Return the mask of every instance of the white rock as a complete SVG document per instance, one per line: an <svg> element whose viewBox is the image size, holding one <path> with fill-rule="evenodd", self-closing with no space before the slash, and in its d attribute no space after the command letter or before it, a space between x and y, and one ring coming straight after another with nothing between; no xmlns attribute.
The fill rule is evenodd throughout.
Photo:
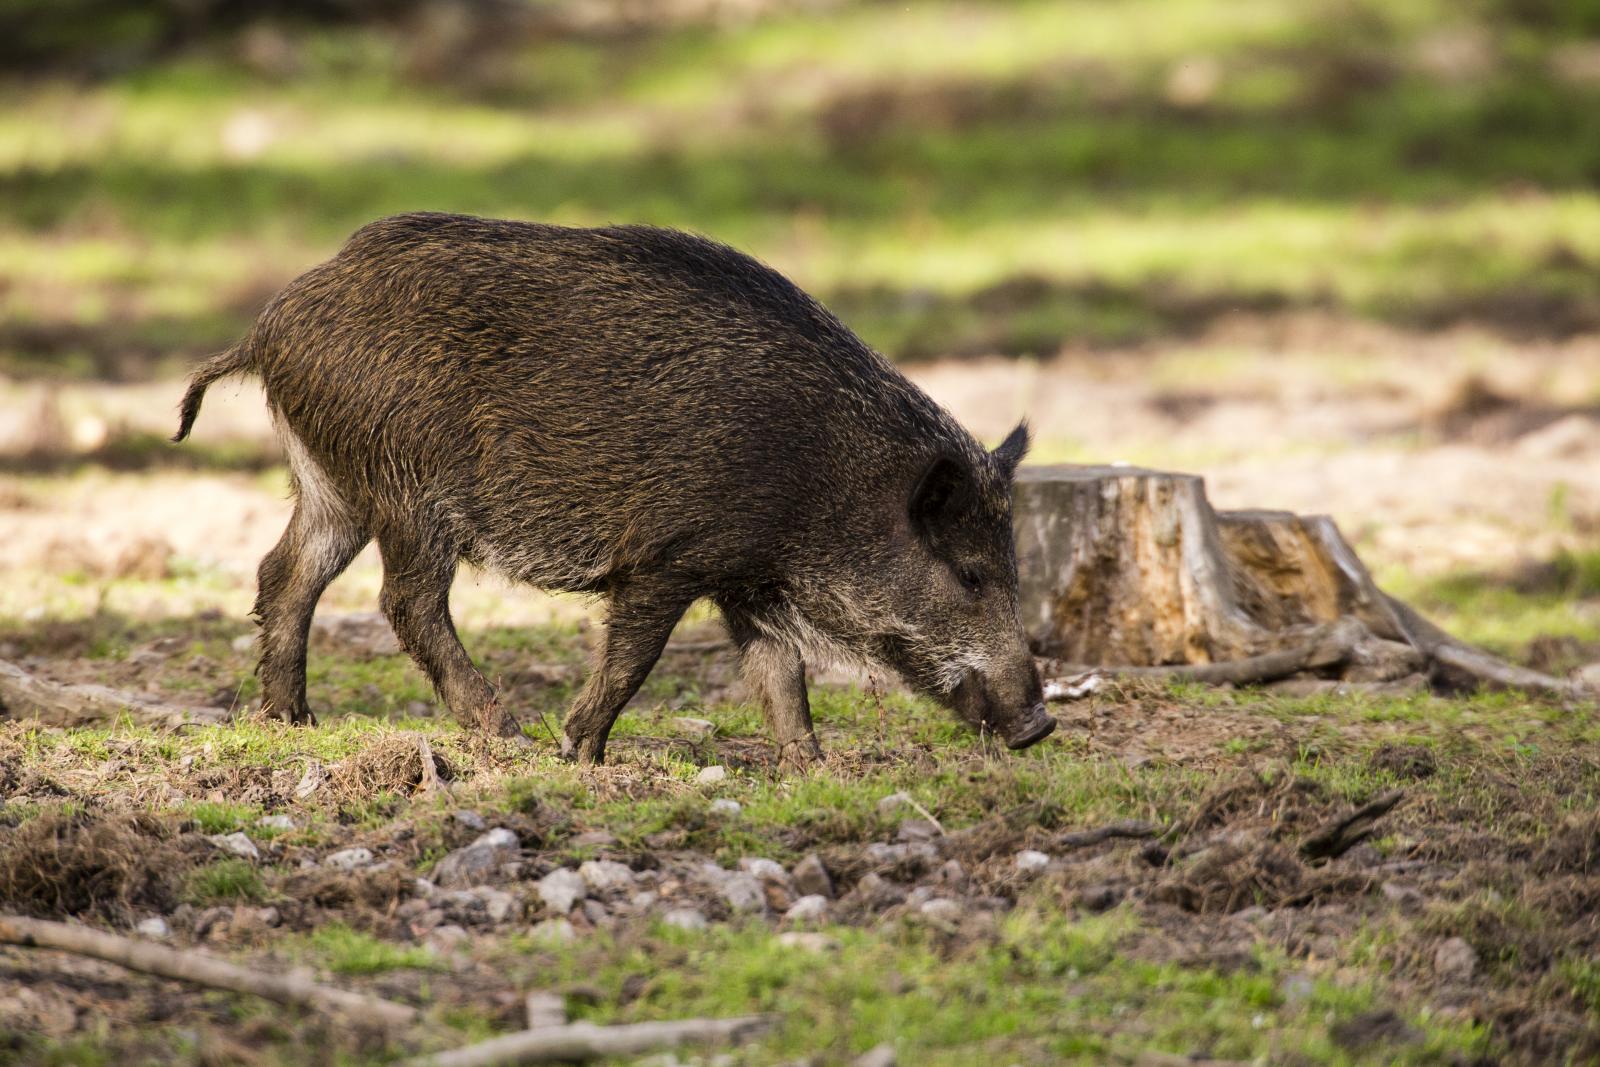
<svg viewBox="0 0 1600 1067"><path fill-rule="evenodd" d="M564 868L558 868L543 877L537 885L538 892L546 907L558 915L564 915L578 902L586 898L588 889L585 879L576 871Z"/></svg>
<svg viewBox="0 0 1600 1067"><path fill-rule="evenodd" d="M286 832L295 830L297 825L294 819L286 814L275 814L265 816L257 821L257 825L263 828L279 832Z"/></svg>
<svg viewBox="0 0 1600 1067"><path fill-rule="evenodd" d="M706 918L699 910L688 908L669 910L662 917L662 922L667 925L690 931L703 931L709 926Z"/></svg>
<svg viewBox="0 0 1600 1067"><path fill-rule="evenodd" d="M294 789L294 796L298 799L305 799L317 791L326 780L326 772L319 761L310 760L302 776Z"/></svg>
<svg viewBox="0 0 1600 1067"><path fill-rule="evenodd" d="M484 904L487 916L494 923L506 922L516 910L516 899L509 893L486 887L482 887L475 891Z"/></svg>
<svg viewBox="0 0 1600 1067"><path fill-rule="evenodd" d="M929 900L920 905L920 913L926 917L938 922L951 923L959 922L962 915L962 908L958 903L952 900L940 898Z"/></svg>
<svg viewBox="0 0 1600 1067"><path fill-rule="evenodd" d="M696 740L702 740L710 737L716 732L717 726L710 721L698 718L684 717L677 717L673 721L678 732Z"/></svg>
<svg viewBox="0 0 1600 1067"><path fill-rule="evenodd" d="M852 1062L852 1067L897 1067L897 1057L893 1044L885 1043L877 1046L858 1057Z"/></svg>
<svg viewBox="0 0 1600 1067"><path fill-rule="evenodd" d="M210 835L209 840L216 846L235 855L254 861L260 859L260 852L256 846L244 832L237 832L229 834Z"/></svg>
<svg viewBox="0 0 1600 1067"><path fill-rule="evenodd" d="M819 922L825 918L828 905L827 899L819 895L809 895L801 897L793 903L784 916L785 922L796 923Z"/></svg>
<svg viewBox="0 0 1600 1067"><path fill-rule="evenodd" d="M570 942L576 939L576 932L570 921L565 918L556 917L544 920L533 925L528 933L536 941L548 944L556 944Z"/></svg>
<svg viewBox="0 0 1600 1067"><path fill-rule="evenodd" d="M452 812L452 819L469 829L476 831L483 831L486 827L485 821L480 814L469 809L463 809Z"/></svg>
<svg viewBox="0 0 1600 1067"><path fill-rule="evenodd" d="M895 792L881 799L877 804L876 808L879 816L890 817L901 808L911 806L911 797L906 792Z"/></svg>
<svg viewBox="0 0 1600 1067"><path fill-rule="evenodd" d="M726 780L728 776L726 768L719 765L704 767L696 776L696 782L703 785L720 783Z"/></svg>
<svg viewBox="0 0 1600 1067"><path fill-rule="evenodd" d="M787 884L790 880L788 874L781 865L769 859L752 857L739 860L741 870L764 881L776 882L780 884Z"/></svg>
<svg viewBox="0 0 1600 1067"><path fill-rule="evenodd" d="M809 854L797 864L792 874L794 884L801 893L820 895L831 899L835 892L831 877L823 861L815 854Z"/></svg>
<svg viewBox="0 0 1600 1067"><path fill-rule="evenodd" d="M738 801L728 798L719 798L712 801L710 805L710 811L715 814L731 817L739 815L743 809Z"/></svg>
<svg viewBox="0 0 1600 1067"><path fill-rule="evenodd" d="M478 848L520 849L520 841L517 835L511 830L502 827L498 827L479 836L469 847Z"/></svg>
<svg viewBox="0 0 1600 1067"><path fill-rule="evenodd" d="M165 919L160 917L153 917L140 921L135 928L136 932L142 936L152 938L166 938L170 936L171 932L169 925Z"/></svg>
<svg viewBox="0 0 1600 1067"><path fill-rule="evenodd" d="M748 873L734 873L727 876L722 882L719 888L720 894L732 909L738 912L760 911L765 909L766 897L759 880Z"/></svg>
<svg viewBox="0 0 1600 1067"><path fill-rule="evenodd" d="M326 857L323 862L325 866L348 871L369 866L374 862L374 855L369 849L362 847L356 847L335 852Z"/></svg>
<svg viewBox="0 0 1600 1067"><path fill-rule="evenodd" d="M836 939L815 931L789 931L779 935L777 941L785 947L798 949L818 954L838 948L840 944Z"/></svg>
<svg viewBox="0 0 1600 1067"><path fill-rule="evenodd" d="M1016 854L1015 863L1019 872L1027 874L1037 873L1044 870L1050 864L1050 858L1047 854L1033 850L1023 850Z"/></svg>
<svg viewBox="0 0 1600 1067"><path fill-rule="evenodd" d="M619 862L607 860L583 862L578 869L578 873L589 888L598 891L604 891L630 885L634 882L634 874L628 866Z"/></svg>
<svg viewBox="0 0 1600 1067"><path fill-rule="evenodd" d="M1442 942L1437 948L1434 959L1434 969L1439 976L1448 980L1463 981L1469 980L1475 972L1477 961L1477 953L1467 941L1459 937L1452 937Z"/></svg>

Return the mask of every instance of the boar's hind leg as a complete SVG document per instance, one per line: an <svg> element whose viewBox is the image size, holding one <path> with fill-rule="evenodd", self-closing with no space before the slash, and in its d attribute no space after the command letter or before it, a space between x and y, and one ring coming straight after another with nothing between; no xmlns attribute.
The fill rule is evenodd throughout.
<svg viewBox="0 0 1600 1067"><path fill-rule="evenodd" d="M808 701L804 661L797 647L762 634L739 610L724 606L723 610L732 638L740 650L742 672L753 697L759 700L778 749L779 767L803 771L821 761L822 753L815 734Z"/></svg>
<svg viewBox="0 0 1600 1067"><path fill-rule="evenodd" d="M692 600L667 588L665 584L641 584L635 581L613 588L609 598L604 637L590 673L566 716L562 754L583 763L602 763L609 731L626 703L634 695L658 659L672 631Z"/></svg>
<svg viewBox="0 0 1600 1067"><path fill-rule="evenodd" d="M263 711L296 724L316 724L306 700L306 649L308 632L318 598L368 541L370 536L340 508L303 490L284 535L262 561L258 571L258 594L253 611L261 627L259 642L261 656L257 671L262 683Z"/></svg>
<svg viewBox="0 0 1600 1067"><path fill-rule="evenodd" d="M426 542L411 532L382 532L378 538L385 571L379 602L400 643L429 677L436 691L464 727L494 736L523 738L517 721L499 705L492 687L474 667L455 630L447 602L458 559L454 546L442 541Z"/></svg>

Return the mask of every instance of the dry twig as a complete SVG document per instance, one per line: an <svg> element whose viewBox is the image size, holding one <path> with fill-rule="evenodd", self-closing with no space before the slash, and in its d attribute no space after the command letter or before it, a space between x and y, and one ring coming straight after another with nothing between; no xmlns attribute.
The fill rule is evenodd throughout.
<svg viewBox="0 0 1600 1067"><path fill-rule="evenodd" d="M569 1061L585 1061L637 1054L658 1048L673 1047L685 1044L736 1043L756 1038L773 1026L776 1020L768 1014L721 1019L698 1019L613 1026L603 1026L584 1022L526 1030L452 1051L421 1056L405 1062L404 1067L509 1067L513 1065Z"/></svg>
<svg viewBox="0 0 1600 1067"><path fill-rule="evenodd" d="M414 1023L418 1013L411 1007L372 996L329 987L295 976L266 974L195 952L181 952L163 946L76 925L0 914L0 943L60 950L113 963L132 970L212 988L251 994L282 1003L398 1026Z"/></svg>
<svg viewBox="0 0 1600 1067"><path fill-rule="evenodd" d="M35 718L49 725L67 727L128 717L141 724L173 728L197 723L212 724L228 721L229 713L217 708L166 704L143 695L91 684L62 684L38 678L10 661L0 660L0 705L10 716Z"/></svg>

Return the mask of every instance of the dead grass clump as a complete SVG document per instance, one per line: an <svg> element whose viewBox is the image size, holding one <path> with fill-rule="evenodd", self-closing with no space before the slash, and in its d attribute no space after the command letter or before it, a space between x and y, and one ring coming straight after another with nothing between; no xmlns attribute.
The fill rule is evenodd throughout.
<svg viewBox="0 0 1600 1067"><path fill-rule="evenodd" d="M1374 752L1369 761L1369 766L1376 771L1386 772L1401 780L1418 780L1430 777L1437 772L1437 760L1432 750L1422 745L1385 742Z"/></svg>
<svg viewBox="0 0 1600 1067"><path fill-rule="evenodd" d="M285 921L296 928L326 921L327 916L315 912L338 912L353 925L368 927L377 921L378 916L388 914L411 894L415 887L415 877L403 869L393 868L376 871L344 871L315 867L294 872L274 885Z"/></svg>
<svg viewBox="0 0 1600 1067"><path fill-rule="evenodd" d="M137 910L168 911L178 903L183 875L199 861L206 848L174 836L166 823L147 815L95 816L52 813L25 822L0 838L0 906L32 916L55 918L92 915L121 921Z"/></svg>
<svg viewBox="0 0 1600 1067"><path fill-rule="evenodd" d="M1533 869L1542 875L1600 873L1600 815L1591 813L1569 819L1550 839L1534 858Z"/></svg>
<svg viewBox="0 0 1600 1067"><path fill-rule="evenodd" d="M1172 836L1179 840L1195 833L1227 826L1238 828L1243 824L1267 824L1277 837L1318 821L1321 810L1315 802L1321 799L1322 789L1317 783L1294 777L1285 766L1251 770L1220 783L1201 797L1190 816L1174 829Z"/></svg>
<svg viewBox="0 0 1600 1067"><path fill-rule="evenodd" d="M356 754L330 768L325 795L341 805L369 801L381 794L408 796L437 780L450 781L456 773L439 755L423 744L420 735L396 734L375 741ZM424 752L431 761L431 767L424 767Z"/></svg>
<svg viewBox="0 0 1600 1067"><path fill-rule="evenodd" d="M1252 842L1235 840L1216 843L1204 849L1157 881L1149 897L1156 902L1172 904L1195 913L1229 913L1254 905L1272 908L1301 905L1330 896L1365 893L1371 886L1371 879L1354 873L1311 868L1304 864L1295 850L1279 842L1267 840Z"/></svg>

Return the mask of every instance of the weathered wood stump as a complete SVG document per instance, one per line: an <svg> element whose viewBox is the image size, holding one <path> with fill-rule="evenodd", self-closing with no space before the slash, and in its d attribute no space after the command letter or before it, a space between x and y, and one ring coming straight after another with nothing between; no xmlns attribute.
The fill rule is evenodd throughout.
<svg viewBox="0 0 1600 1067"><path fill-rule="evenodd" d="M1199 476L1126 466L1060 466L1022 468L1015 488L1015 516L1022 613L1035 653L1051 662L1046 670L1055 675L1109 667L1105 673L1138 674L1238 683L1268 681L1306 672L1358 683L1385 684L1423 675L1441 689L1490 684L1568 695L1579 693L1572 683L1512 666L1454 639L1381 591L1331 518L1276 511L1214 511Z"/></svg>

